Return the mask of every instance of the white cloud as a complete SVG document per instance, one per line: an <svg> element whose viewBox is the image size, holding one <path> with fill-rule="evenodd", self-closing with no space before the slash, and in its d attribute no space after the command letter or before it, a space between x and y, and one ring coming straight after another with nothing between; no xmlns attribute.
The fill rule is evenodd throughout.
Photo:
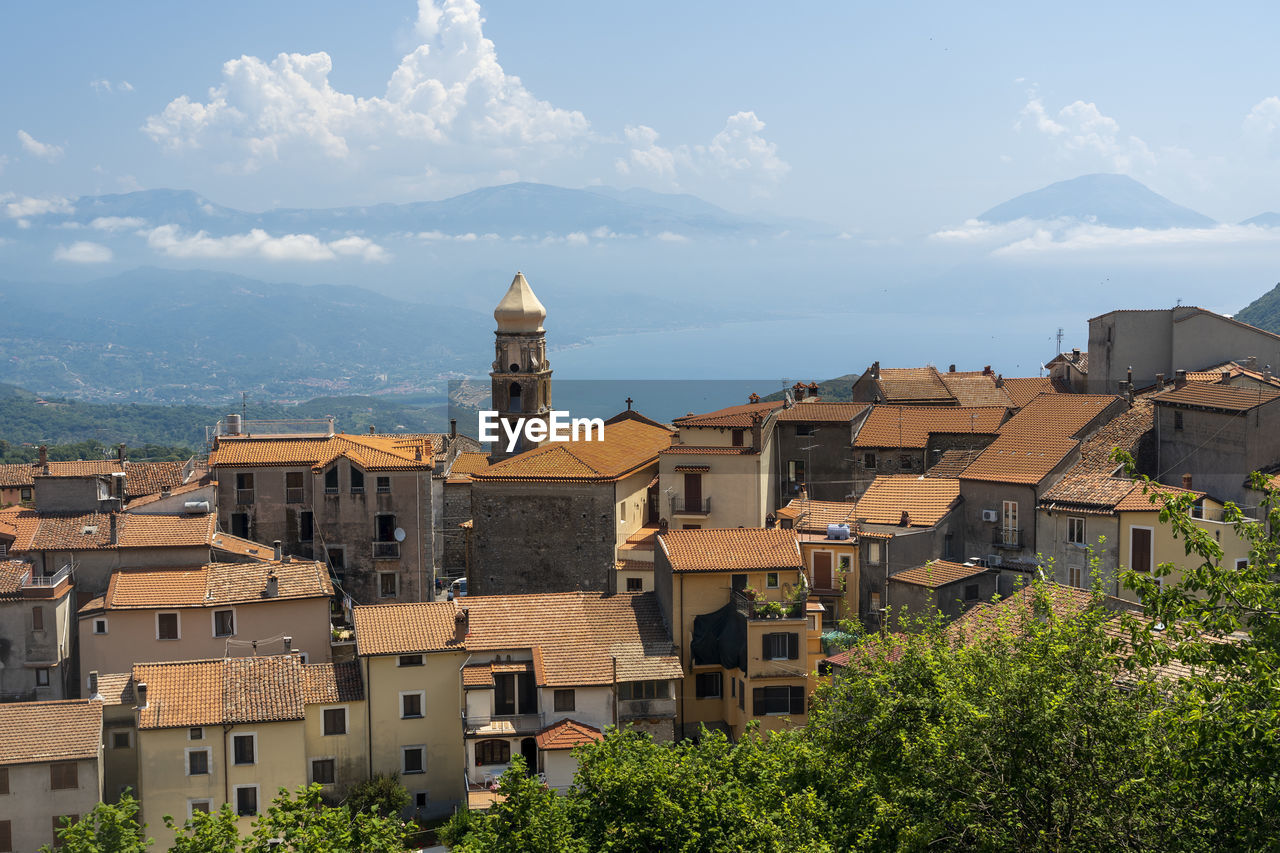
<svg viewBox="0 0 1280 853"><path fill-rule="evenodd" d="M663 231L656 235L656 239L666 242L685 243L689 242L689 238L685 236L668 231Z"/></svg>
<svg viewBox="0 0 1280 853"><path fill-rule="evenodd" d="M1280 152L1280 97L1271 96L1258 102L1245 117L1243 124L1246 138L1258 144L1271 153Z"/></svg>
<svg viewBox="0 0 1280 853"><path fill-rule="evenodd" d="M90 228L106 231L114 231L140 228L146 224L144 219L137 217L121 217L112 216L96 218L89 223Z"/></svg>
<svg viewBox="0 0 1280 853"><path fill-rule="evenodd" d="M1169 228L1165 229L1119 228L1070 220L1044 221L1022 219L1011 222L994 224L971 219L959 227L935 232L930 239L961 246L991 247L991 256L1013 258L1037 255L1083 253L1109 250L1126 251L1148 249L1171 249L1195 247L1262 245L1280 243L1280 229L1255 225L1221 225L1199 228Z"/></svg>
<svg viewBox="0 0 1280 853"><path fill-rule="evenodd" d="M1015 124L1016 129L1021 130L1028 126L1054 142L1058 155L1064 159L1083 160L1103 165L1110 170L1126 173L1155 167L1157 158L1145 141L1136 136L1123 134L1116 120L1103 114L1094 103L1077 100L1060 109L1055 115L1050 115L1042 100L1033 92Z"/></svg>
<svg viewBox="0 0 1280 853"><path fill-rule="evenodd" d="M85 241L76 241L69 247L59 245L53 253L53 260L86 264L104 263L113 260L113 254L110 248L101 244Z"/></svg>
<svg viewBox="0 0 1280 853"><path fill-rule="evenodd" d="M130 92L134 91L133 85L127 81L120 81L114 84L110 81L106 79L96 79L91 81L89 85L96 91L102 93L111 93L112 91L123 92Z"/></svg>
<svg viewBox="0 0 1280 853"><path fill-rule="evenodd" d="M64 152L62 147L49 143L44 143L37 140L24 130L18 129L17 136L24 150L31 155L49 162L55 162L62 157Z"/></svg>
<svg viewBox="0 0 1280 853"><path fill-rule="evenodd" d="M11 193L0 194L0 201L3 205L4 214L8 218L24 221L31 217L44 215L53 213L70 214L74 212L74 208L68 199L56 196L47 198L29 197L18 197Z"/></svg>
<svg viewBox="0 0 1280 853"><path fill-rule="evenodd" d="M168 256L180 258L228 259L258 257L274 261L331 261L340 256L359 257L367 262L379 262L388 260L389 256L385 249L366 238L351 236L328 242L323 241L311 234L291 234L275 237L260 229L253 229L249 233L215 238L203 230L191 235L184 235L176 225L168 224L140 233L146 237L149 247Z"/></svg>
<svg viewBox="0 0 1280 853"><path fill-rule="evenodd" d="M515 168L526 169L585 145L590 123L580 112L559 108L534 96L517 77L503 71L492 42L483 35L480 8L476 0L446 0L441 8L429 0L420 0L416 31L424 41L403 57L380 96L364 97L334 89L329 78L333 63L328 53L280 54L270 61L244 55L223 64L221 82L202 100L183 95L146 120L143 130L168 152L198 152L233 170L250 172L272 163L341 163L346 168L404 175L429 183L459 171L490 174Z"/></svg>
<svg viewBox="0 0 1280 853"><path fill-rule="evenodd" d="M690 179L712 177L748 183L752 195L763 195L790 170L790 166L778 156L776 144L768 141L760 134L766 126L753 111L745 111L729 116L723 129L706 145L683 145L665 147L658 144L659 134L653 128L643 125L627 126L624 132L626 143L632 146L625 157L616 159L615 167L619 174L629 176L641 175L673 188L682 188Z"/></svg>

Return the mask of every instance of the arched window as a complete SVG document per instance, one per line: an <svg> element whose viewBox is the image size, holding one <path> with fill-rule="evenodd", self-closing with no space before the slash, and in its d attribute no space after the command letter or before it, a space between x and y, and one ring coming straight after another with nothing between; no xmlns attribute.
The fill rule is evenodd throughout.
<svg viewBox="0 0 1280 853"><path fill-rule="evenodd" d="M475 766L483 766L509 763L510 757L510 745L508 741L493 739L479 741L475 746Z"/></svg>
<svg viewBox="0 0 1280 853"><path fill-rule="evenodd" d="M520 384L516 382L512 382L509 387L509 411L522 411L521 401L522 399L522 390Z"/></svg>

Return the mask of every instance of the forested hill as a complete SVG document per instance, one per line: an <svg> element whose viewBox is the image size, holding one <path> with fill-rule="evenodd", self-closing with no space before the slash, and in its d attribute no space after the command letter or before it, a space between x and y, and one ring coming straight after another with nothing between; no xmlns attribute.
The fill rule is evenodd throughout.
<svg viewBox="0 0 1280 853"><path fill-rule="evenodd" d="M1275 287L1252 302L1233 317L1240 321L1274 333L1280 333L1280 282Z"/></svg>

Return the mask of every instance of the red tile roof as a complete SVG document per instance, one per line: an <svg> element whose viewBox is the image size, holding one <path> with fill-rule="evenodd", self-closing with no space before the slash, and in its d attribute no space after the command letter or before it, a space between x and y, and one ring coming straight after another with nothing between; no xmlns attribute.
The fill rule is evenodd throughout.
<svg viewBox="0 0 1280 853"><path fill-rule="evenodd" d="M111 574L103 606L107 610L202 607L312 598L327 598L333 596L333 587L324 564L316 561L272 562L251 563L215 563L196 568L154 568L117 570ZM269 599L264 596L268 576L273 573L277 579L277 596Z"/></svg>
<svg viewBox="0 0 1280 853"><path fill-rule="evenodd" d="M1042 393L1057 393L1050 377L1030 377L1004 379L1003 389L1015 407L1021 408L1036 396Z"/></svg>
<svg viewBox="0 0 1280 853"><path fill-rule="evenodd" d="M960 406L968 407L981 406L998 406L1009 407L1014 405L1007 393L998 385L994 374L980 371L964 372L939 372L939 378Z"/></svg>
<svg viewBox="0 0 1280 853"><path fill-rule="evenodd" d="M604 735L600 729L571 719L564 719L547 726L537 733L536 740L539 749L548 750L568 750L580 745L603 741Z"/></svg>
<svg viewBox="0 0 1280 853"><path fill-rule="evenodd" d="M890 575L890 580L934 589L982 574L989 570L984 567L965 565L943 560L935 560L920 566Z"/></svg>
<svg viewBox="0 0 1280 853"><path fill-rule="evenodd" d="M102 741L102 722L103 706L101 702L88 700L66 700L0 704L0 764L10 765L92 759L98 759Z"/></svg>
<svg viewBox="0 0 1280 853"><path fill-rule="evenodd" d="M784 406L784 401L777 400L732 406L704 414L691 414L672 420L675 427L686 427L751 428L753 415L757 414L764 417Z"/></svg>
<svg viewBox="0 0 1280 853"><path fill-rule="evenodd" d="M304 704L331 704L360 701L364 698L363 686L359 664L355 660L346 662L306 664L302 665L302 696Z"/></svg>
<svg viewBox="0 0 1280 853"><path fill-rule="evenodd" d="M799 403L778 413L777 420L781 422L826 423L848 423L860 415L867 409L869 404L863 403L809 401Z"/></svg>
<svg viewBox="0 0 1280 853"><path fill-rule="evenodd" d="M32 564L15 560L0 561L0 601L21 597L22 582L32 570Z"/></svg>
<svg viewBox="0 0 1280 853"><path fill-rule="evenodd" d="M305 716L305 705L313 699L317 702L332 701L329 697L352 689L349 675L307 673L298 654L134 665L132 675L135 685L145 684L148 689L147 706L138 711L138 729L145 729L299 720Z"/></svg>
<svg viewBox="0 0 1280 853"><path fill-rule="evenodd" d="M923 401L954 402L954 396L942 381L935 367L923 367L921 368L882 368L879 372L878 383L883 401L887 403L907 403Z"/></svg>
<svg viewBox="0 0 1280 853"><path fill-rule="evenodd" d="M412 603L358 606L353 609L357 651L361 655L408 654L463 649L464 624L455 621L460 609L452 602Z"/></svg>
<svg viewBox="0 0 1280 853"><path fill-rule="evenodd" d="M1012 433L998 436L966 470L959 479L1032 485L1039 484L1073 452L1080 444L1072 438L1039 436L1032 434Z"/></svg>
<svg viewBox="0 0 1280 853"><path fill-rule="evenodd" d="M477 482L506 481L543 481L612 482L656 461L658 453L670 445L673 433L664 426L655 426L640 420L628 419L605 424L603 441L582 439L564 442L552 442L498 462L472 474L472 479Z"/></svg>
<svg viewBox="0 0 1280 853"><path fill-rule="evenodd" d="M790 501L786 506L779 509L775 515L780 519L791 519L795 530L814 533L826 533L828 525L846 523L854 527L856 504L851 502L819 501L797 498Z"/></svg>
<svg viewBox="0 0 1280 853"><path fill-rule="evenodd" d="M856 503L855 518L872 524L899 525L904 512L908 514L908 526L929 527L939 523L959 502L960 487L958 479L927 478L914 475L877 476Z"/></svg>
<svg viewBox="0 0 1280 853"><path fill-rule="evenodd" d="M127 461L125 465L126 478L125 489L126 496L130 498L156 494L166 489L173 489L182 484L185 463L178 461L156 462L137 462Z"/></svg>
<svg viewBox="0 0 1280 853"><path fill-rule="evenodd" d="M794 530L739 528L709 528L692 530L670 530L665 534L659 534L657 540L667 557L673 572L706 572L804 568Z"/></svg>
<svg viewBox="0 0 1280 853"><path fill-rule="evenodd" d="M1154 395L1151 400L1158 405L1169 405L1181 408L1194 408L1233 413L1243 413L1280 397L1280 391L1261 388L1240 388L1218 384L1187 382L1180 388L1167 389Z"/></svg>
<svg viewBox="0 0 1280 853"><path fill-rule="evenodd" d="M220 437L208 461L211 468L251 468L277 466L308 466L317 471L339 458L348 458L365 470L420 470L433 468L435 461L435 435L409 436L363 435L337 434L329 437Z"/></svg>
<svg viewBox="0 0 1280 853"><path fill-rule="evenodd" d="M965 433L994 434L1008 413L1006 407L974 407L902 406L875 405L858 431L853 443L856 448L926 448L929 433Z"/></svg>

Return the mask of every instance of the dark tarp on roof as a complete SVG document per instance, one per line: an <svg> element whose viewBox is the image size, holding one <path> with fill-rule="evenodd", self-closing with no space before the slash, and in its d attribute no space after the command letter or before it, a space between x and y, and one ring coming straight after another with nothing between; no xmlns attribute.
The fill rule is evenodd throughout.
<svg viewBox="0 0 1280 853"><path fill-rule="evenodd" d="M747 662L746 647L747 634L745 617L738 613L732 600L715 612L695 616L691 644L694 665L719 665L727 669L739 669L746 673Z"/></svg>

